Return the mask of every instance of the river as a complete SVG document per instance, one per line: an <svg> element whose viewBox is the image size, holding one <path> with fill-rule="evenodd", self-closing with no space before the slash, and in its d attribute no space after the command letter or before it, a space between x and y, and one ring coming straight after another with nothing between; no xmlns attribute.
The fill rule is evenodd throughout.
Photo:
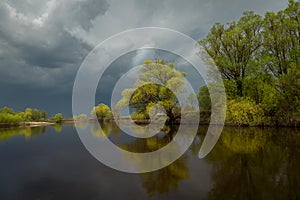
<svg viewBox="0 0 300 200"><path fill-rule="evenodd" d="M74 126L53 126L0 130L0 200L13 199L43 199L47 200L52 199L159 199L187 199L300 199L300 130L295 129L247 128L225 127L216 145L207 157L198 159L198 153L206 133L207 127L201 126L194 141L187 151L176 161L170 165L157 171L139 174L124 173L110 168L96 160L85 148L80 139ZM96 126L83 124L81 129L88 129L90 133L95 139L101 141L105 135L114 143L124 149L136 152L149 152L157 150L172 140L173 131L177 128L168 130L169 134L160 134L148 139L134 139L127 136L116 126L112 124L103 124L103 132L99 133ZM138 161L130 160L133 164Z"/></svg>

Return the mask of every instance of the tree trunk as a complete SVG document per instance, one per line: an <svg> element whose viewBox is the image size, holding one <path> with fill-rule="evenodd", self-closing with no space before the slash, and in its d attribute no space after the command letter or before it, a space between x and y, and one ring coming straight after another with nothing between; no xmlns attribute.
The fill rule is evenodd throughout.
<svg viewBox="0 0 300 200"><path fill-rule="evenodd" d="M237 88L237 95L241 97L243 96L243 85L241 80L237 80L236 82Z"/></svg>
<svg viewBox="0 0 300 200"><path fill-rule="evenodd" d="M174 125L176 122L176 118L173 113L171 109L170 111L167 111L167 115L169 119L168 119L166 123L169 125Z"/></svg>

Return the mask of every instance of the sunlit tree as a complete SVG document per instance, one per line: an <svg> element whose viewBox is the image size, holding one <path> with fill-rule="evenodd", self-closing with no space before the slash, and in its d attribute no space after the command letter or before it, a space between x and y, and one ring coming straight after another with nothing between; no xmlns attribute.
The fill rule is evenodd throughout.
<svg viewBox="0 0 300 200"><path fill-rule="evenodd" d="M122 99L118 102L117 107L128 106L127 104L129 101L129 107L135 110L131 116L135 117L137 116L142 119L146 119L149 118L149 111L152 106L156 104L160 105L164 108L170 124L175 123L180 116L178 101L176 97L176 93L184 92L184 79L185 73L180 71L176 70L173 63L167 63L162 60L146 60L143 66L140 67L140 74L138 79L135 84L135 88L131 88L125 89L122 93Z"/></svg>

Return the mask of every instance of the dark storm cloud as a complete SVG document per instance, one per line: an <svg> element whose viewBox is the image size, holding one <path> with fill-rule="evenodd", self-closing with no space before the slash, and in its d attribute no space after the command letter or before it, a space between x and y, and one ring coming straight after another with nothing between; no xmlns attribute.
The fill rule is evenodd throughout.
<svg viewBox="0 0 300 200"><path fill-rule="evenodd" d="M0 91L1 95L0 102L0 107L5 105L22 109L25 105L33 107L37 105L50 109L54 112L62 111L70 115L72 86L79 66L88 53L100 42L117 33L128 29L149 26L165 27L181 31L196 40L205 36L213 24L218 21L223 23L228 21L237 20L245 10L253 10L261 14L267 11L276 11L284 8L287 4L287 0L270 0L262 1L256 0L252 1L244 0L199 0L183 1L163 0L145 1L135 0L121 1L113 0L109 1L101 0L50 0L46 1L36 0L2 0L0 4ZM128 60L116 62L114 67L103 80L105 84L112 85L115 79L121 76L119 68L128 69L137 62L154 55L148 54L133 53ZM107 96L109 90L105 87L102 92ZM60 111L54 107L60 107ZM120 46L125 44L116 44Z"/></svg>
<svg viewBox="0 0 300 200"><path fill-rule="evenodd" d="M40 9L45 11L39 15L35 16L28 14L24 14L23 12L27 13L24 4L20 3L22 6L14 8L9 2L0 3L0 14L1 18L0 25L0 30L1 40L11 47L14 51L10 52L15 59L22 59L24 64L41 67L48 67L53 68L58 67L62 67L66 64L76 64L80 63L91 47L79 40L73 37L68 30L76 27L80 27L85 30L89 30L92 25L92 20L97 16L105 13L108 7L107 2L103 1L92 0L76 3L72 3L72 1L52 1L47 2L44 9Z"/></svg>

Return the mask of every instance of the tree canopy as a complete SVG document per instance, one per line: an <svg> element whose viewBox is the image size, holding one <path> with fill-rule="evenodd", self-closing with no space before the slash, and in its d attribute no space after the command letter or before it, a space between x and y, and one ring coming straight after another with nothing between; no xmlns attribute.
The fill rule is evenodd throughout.
<svg viewBox="0 0 300 200"><path fill-rule="evenodd" d="M109 107L106 105L102 103L99 104L92 109L91 114L91 115L95 116L99 119L102 120L107 118L111 118L112 117L112 113Z"/></svg>
<svg viewBox="0 0 300 200"><path fill-rule="evenodd" d="M184 92L184 79L185 73L180 71L176 70L173 63L168 63L163 60L146 60L140 68L140 74L138 79L135 84L135 88L131 88L125 89L122 93L122 98L117 104L117 109L125 106L129 106L133 111L131 116L135 119L148 119L150 109L153 105L157 104L163 107L168 117L168 123L175 123L176 119L180 118L180 111L178 99L176 97L176 93ZM129 105L125 105L128 103L129 101Z"/></svg>
<svg viewBox="0 0 300 200"><path fill-rule="evenodd" d="M272 12L267 12L264 17L249 11L244 13L242 17L236 22L230 22L225 25L217 22L211 29L208 35L203 39L198 42L207 52L214 61L223 77L228 100L234 100L227 105L230 117L234 113L238 116L248 112L246 107L239 105L251 105L255 102L255 109L263 110L264 120L267 124L293 125L300 125L300 51L300 1L290 0L287 8L276 13ZM208 96L209 96L207 88L200 88L198 97L202 108L209 110L211 105ZM247 124L256 124L256 122L250 122ZM234 111L233 108L242 108ZM230 121L235 118L231 117ZM237 121L233 123L241 123Z"/></svg>
<svg viewBox="0 0 300 200"><path fill-rule="evenodd" d="M4 107L0 109L0 123L16 123L25 122L38 121L42 121L46 120L47 116L47 115L46 111L41 111L37 109L26 108L25 111L15 112L12 108Z"/></svg>
<svg viewBox="0 0 300 200"><path fill-rule="evenodd" d="M57 123L62 123L63 117L64 116L60 113L58 113L53 116L53 120Z"/></svg>
<svg viewBox="0 0 300 200"><path fill-rule="evenodd" d="M232 80L236 85L237 91L237 95L243 96L243 79L248 75L255 60L262 44L262 31L261 33L263 22L262 17L252 12L244 12L242 18L237 22L231 22L224 25L220 23L216 23L211 29L208 35L205 39L200 40L199 43L206 51L214 61L218 67L222 75L225 79Z"/></svg>

